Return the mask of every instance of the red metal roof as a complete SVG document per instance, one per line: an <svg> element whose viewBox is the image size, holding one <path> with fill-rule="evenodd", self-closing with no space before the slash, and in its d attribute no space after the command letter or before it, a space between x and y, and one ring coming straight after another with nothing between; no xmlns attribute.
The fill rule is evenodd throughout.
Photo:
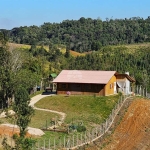
<svg viewBox="0 0 150 150"><path fill-rule="evenodd" d="M108 82L111 78L116 72L117 71L97 71L81 70L62 70L60 74L55 78L53 82L56 83L86 83L103 84L107 84Z"/></svg>

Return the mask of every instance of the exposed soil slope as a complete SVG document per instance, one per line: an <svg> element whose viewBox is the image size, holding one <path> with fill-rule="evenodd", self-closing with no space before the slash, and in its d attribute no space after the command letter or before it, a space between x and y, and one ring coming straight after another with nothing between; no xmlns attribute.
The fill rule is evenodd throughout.
<svg viewBox="0 0 150 150"><path fill-rule="evenodd" d="M109 141L112 141L103 149L106 150L150 150L150 100L139 99L134 101L133 101L123 119L120 124L116 129L113 135L111 136Z"/></svg>

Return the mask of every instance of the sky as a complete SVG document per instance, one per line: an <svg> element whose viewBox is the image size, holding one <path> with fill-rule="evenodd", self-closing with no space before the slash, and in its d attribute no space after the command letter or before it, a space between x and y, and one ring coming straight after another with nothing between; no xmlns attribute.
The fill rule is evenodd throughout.
<svg viewBox="0 0 150 150"><path fill-rule="evenodd" d="M81 18L82 17L95 19L99 18L103 20L106 20L106 18L113 19L121 19L135 17L140 17L146 19L149 15L150 17L150 0L0 0L0 29L11 29L15 27L26 26L30 26L34 25L39 26L43 24L44 22L59 23L63 21L64 20L77 20Z"/></svg>

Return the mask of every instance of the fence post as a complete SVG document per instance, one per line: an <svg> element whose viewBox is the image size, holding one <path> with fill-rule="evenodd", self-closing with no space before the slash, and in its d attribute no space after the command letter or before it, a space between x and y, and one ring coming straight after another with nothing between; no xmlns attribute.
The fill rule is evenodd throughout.
<svg viewBox="0 0 150 150"><path fill-rule="evenodd" d="M122 103L123 95L121 95L120 103Z"/></svg>
<svg viewBox="0 0 150 150"><path fill-rule="evenodd" d="M82 140L82 132L80 136L81 136L81 145L83 143Z"/></svg>
<svg viewBox="0 0 150 150"><path fill-rule="evenodd" d="M114 117L114 115L113 117L114 113L114 109L112 109L112 121Z"/></svg>
<svg viewBox="0 0 150 150"><path fill-rule="evenodd" d="M137 89L136 94L139 94L139 91L138 86L137 84Z"/></svg>
<svg viewBox="0 0 150 150"><path fill-rule="evenodd" d="M144 90L145 90L143 86L143 97L145 97Z"/></svg>
<svg viewBox="0 0 150 150"><path fill-rule="evenodd" d="M77 147L79 145L78 140L78 132L77 135Z"/></svg>
<svg viewBox="0 0 150 150"><path fill-rule="evenodd" d="M89 131L89 142L91 142L91 135L92 137L91 131Z"/></svg>
<svg viewBox="0 0 150 150"><path fill-rule="evenodd" d="M49 139L49 150L50 150L50 137Z"/></svg>
<svg viewBox="0 0 150 150"><path fill-rule="evenodd" d="M98 136L97 127L96 128L96 138Z"/></svg>
<svg viewBox="0 0 150 150"><path fill-rule="evenodd" d="M46 130L48 128L47 121L46 119Z"/></svg>
<svg viewBox="0 0 150 150"><path fill-rule="evenodd" d="M54 139L54 150L55 150L56 147L55 142L55 137Z"/></svg>
<svg viewBox="0 0 150 150"><path fill-rule="evenodd" d="M44 150L45 150L45 138L44 140Z"/></svg>
<svg viewBox="0 0 150 150"><path fill-rule="evenodd" d="M64 149L65 147L65 141L66 143L65 139L65 135L64 138Z"/></svg>
<svg viewBox="0 0 150 150"><path fill-rule="evenodd" d="M105 127L105 132L107 128L107 120L106 118Z"/></svg>
<svg viewBox="0 0 150 150"><path fill-rule="evenodd" d="M101 123L100 130L100 134L103 134L103 127Z"/></svg>
<svg viewBox="0 0 150 150"><path fill-rule="evenodd" d="M141 95L141 86L140 84L139 94Z"/></svg>
<svg viewBox="0 0 150 150"><path fill-rule="evenodd" d="M145 88L145 95L147 98L147 88Z"/></svg>
<svg viewBox="0 0 150 150"><path fill-rule="evenodd" d="M38 150L40 147L40 141L38 141Z"/></svg>
<svg viewBox="0 0 150 150"><path fill-rule="evenodd" d="M85 142L86 144L86 131L85 133L85 138L84 136Z"/></svg>
<svg viewBox="0 0 150 150"><path fill-rule="evenodd" d="M61 137L59 140L59 147L62 148L61 145Z"/></svg>
<svg viewBox="0 0 150 150"><path fill-rule="evenodd" d="M105 126L103 122L103 135L105 132Z"/></svg>
<svg viewBox="0 0 150 150"><path fill-rule="evenodd" d="M74 147L74 134L73 137L73 142L72 147Z"/></svg>
<svg viewBox="0 0 150 150"><path fill-rule="evenodd" d="M119 101L117 104L117 110L119 110Z"/></svg>

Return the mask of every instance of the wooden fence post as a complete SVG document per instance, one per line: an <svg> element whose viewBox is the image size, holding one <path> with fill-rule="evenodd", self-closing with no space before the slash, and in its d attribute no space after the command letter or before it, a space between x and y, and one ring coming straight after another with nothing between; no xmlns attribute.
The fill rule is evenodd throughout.
<svg viewBox="0 0 150 150"><path fill-rule="evenodd" d="M85 142L86 144L86 131L85 133L85 138L84 136Z"/></svg>
<svg viewBox="0 0 150 150"><path fill-rule="evenodd" d="M136 87L136 94L140 94L138 92L138 84Z"/></svg>
<svg viewBox="0 0 150 150"><path fill-rule="evenodd" d="M65 149L65 144L66 140L65 139L65 135L64 138L64 147Z"/></svg>
<svg viewBox="0 0 150 150"><path fill-rule="evenodd" d="M72 147L74 147L74 134L73 137L73 142Z"/></svg>
<svg viewBox="0 0 150 150"><path fill-rule="evenodd" d="M56 145L55 141L55 137L54 139L54 150L56 149L56 146L55 143Z"/></svg>
<svg viewBox="0 0 150 150"><path fill-rule="evenodd" d="M61 149L61 137L59 140L59 146Z"/></svg>
<svg viewBox="0 0 150 150"><path fill-rule="evenodd" d="M98 136L97 127L96 128L96 138Z"/></svg>
<svg viewBox="0 0 150 150"><path fill-rule="evenodd" d="M147 88L145 88L145 95L147 98Z"/></svg>
<svg viewBox="0 0 150 150"><path fill-rule="evenodd" d="M81 145L83 143L82 140L82 132L80 136L81 136Z"/></svg>
<svg viewBox="0 0 150 150"><path fill-rule="evenodd" d="M49 139L49 150L50 150L50 137Z"/></svg>

